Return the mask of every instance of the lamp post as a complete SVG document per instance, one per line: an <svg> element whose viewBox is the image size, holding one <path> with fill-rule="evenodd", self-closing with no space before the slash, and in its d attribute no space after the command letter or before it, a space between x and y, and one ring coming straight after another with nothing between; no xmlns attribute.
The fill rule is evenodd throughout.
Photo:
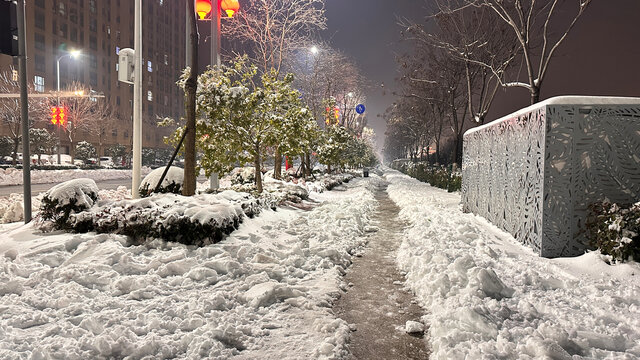
<svg viewBox="0 0 640 360"><path fill-rule="evenodd" d="M210 12L211 30L211 66L220 66L220 46L221 42L220 38L221 28L221 10L224 10L229 18L232 18L239 9L239 4L238 0L196 0L196 11L200 20L205 20L206 15ZM210 184L209 188L212 190L218 189L219 185L218 173L212 173L210 180Z"/></svg>
<svg viewBox="0 0 640 360"><path fill-rule="evenodd" d="M59 109L60 103L60 61L64 58L68 56L71 58L76 59L80 54L80 50L73 50L58 57L56 61L57 88L56 105ZM60 132L60 124L58 124L57 131L58 138L57 155L57 162L59 166L61 163L61 154L60 149L61 145Z"/></svg>

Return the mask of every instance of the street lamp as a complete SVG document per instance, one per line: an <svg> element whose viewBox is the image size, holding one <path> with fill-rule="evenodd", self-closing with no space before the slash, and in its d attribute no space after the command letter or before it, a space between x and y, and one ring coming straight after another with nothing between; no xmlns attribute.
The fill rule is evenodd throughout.
<svg viewBox="0 0 640 360"><path fill-rule="evenodd" d="M220 41L221 10L224 10L229 18L232 18L235 13L239 10L239 5L238 0L196 0L196 11L200 20L205 20L206 15L210 13L211 29L211 66L220 66L220 49L221 39ZM210 189L214 190L219 187L219 182L217 173L213 173L210 178Z"/></svg>
<svg viewBox="0 0 640 360"><path fill-rule="evenodd" d="M319 50L319 49L316 45L312 46L309 50L311 53L315 55L318 54Z"/></svg>
<svg viewBox="0 0 640 360"><path fill-rule="evenodd" d="M59 107L60 105L59 97L60 93L60 61L64 58L68 56L71 58L76 59L80 56L80 50L72 50L58 57L56 61L57 88L56 106ZM57 133L58 137L57 156L57 162L59 166L61 163L61 156L60 149L61 145L60 134L60 124L58 124Z"/></svg>

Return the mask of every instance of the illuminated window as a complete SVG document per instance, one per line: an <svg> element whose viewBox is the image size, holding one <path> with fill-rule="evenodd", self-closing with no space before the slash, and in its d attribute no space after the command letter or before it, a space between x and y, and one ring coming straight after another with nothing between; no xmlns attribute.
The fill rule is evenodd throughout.
<svg viewBox="0 0 640 360"><path fill-rule="evenodd" d="M44 92L44 77L43 77L36 75L34 79L34 83L35 91L40 92Z"/></svg>

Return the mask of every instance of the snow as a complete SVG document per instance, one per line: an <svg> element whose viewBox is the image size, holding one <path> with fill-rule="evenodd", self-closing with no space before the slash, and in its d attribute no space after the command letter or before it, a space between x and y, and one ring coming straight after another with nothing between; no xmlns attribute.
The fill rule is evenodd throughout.
<svg viewBox="0 0 640 360"><path fill-rule="evenodd" d="M424 324L421 323L416 321L407 321L405 325L405 329L406 333L412 334L423 333L424 331Z"/></svg>
<svg viewBox="0 0 640 360"><path fill-rule="evenodd" d="M367 240L364 234L376 205L368 181L356 178L337 192L311 193L316 206L308 211L280 207L277 211L265 210L258 216L247 220L223 242L203 247L195 247L157 240L136 246L125 236L110 234L72 234L57 232L43 234L32 225L12 224L0 225L0 343L0 358L53 358L76 359L101 358L205 358L270 359L335 358L345 356L350 327L332 313L331 305L339 293L345 267L350 264L351 254ZM231 199L240 196L227 192L219 195ZM160 195L169 199L174 195Z"/></svg>
<svg viewBox="0 0 640 360"><path fill-rule="evenodd" d="M634 97L617 97L595 96L556 96L521 109L515 112L485 124L477 127L472 128L466 131L465 135L493 126L501 122L507 121L516 117L530 112L534 110L548 106L559 105L574 105L595 106L618 105L636 105L640 104L640 98Z"/></svg>
<svg viewBox="0 0 640 360"><path fill-rule="evenodd" d="M394 171L385 174L390 183L388 190L391 198L401 209L400 216L409 224L397 255L398 266L406 273L406 284L416 295L419 302L427 311L423 321L428 324L433 359L482 358L526 359L531 358L576 359L581 358L619 358L632 359L640 357L640 265L635 262L608 266L606 257L594 251L576 258L556 259L541 258L510 236L476 215L461 213L460 195L437 189Z"/></svg>
<svg viewBox="0 0 640 360"><path fill-rule="evenodd" d="M162 187L166 187L173 183L177 184L182 185L184 181L184 171L182 168L171 166L162 182ZM154 170L149 173L142 181L140 185L140 189L147 187L154 190L166 168L162 167Z"/></svg>
<svg viewBox="0 0 640 360"><path fill-rule="evenodd" d="M94 204L94 198L97 198L99 190L94 180L85 178L74 179L56 185L47 191L44 196L53 200L58 200L57 206L61 206L68 205L73 198L75 200L74 204L78 207L85 208L91 208Z"/></svg>
<svg viewBox="0 0 640 360"><path fill-rule="evenodd" d="M78 178L89 178L97 181L117 179L130 179L132 171L128 170L101 169L93 170L82 170L78 169L68 170L32 170L30 171L32 184L57 183L62 179L68 180ZM0 186L11 185L23 185L23 174L22 169L10 168L0 169ZM147 167L142 167L142 174L150 173L151 169Z"/></svg>

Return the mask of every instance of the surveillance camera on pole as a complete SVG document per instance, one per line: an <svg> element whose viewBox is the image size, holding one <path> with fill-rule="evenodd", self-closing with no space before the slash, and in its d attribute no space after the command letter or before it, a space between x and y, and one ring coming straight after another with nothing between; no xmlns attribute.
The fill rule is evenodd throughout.
<svg viewBox="0 0 640 360"><path fill-rule="evenodd" d="M124 48L119 51L118 56L118 80L125 83L132 84L134 83L135 55L135 51L130 48Z"/></svg>

